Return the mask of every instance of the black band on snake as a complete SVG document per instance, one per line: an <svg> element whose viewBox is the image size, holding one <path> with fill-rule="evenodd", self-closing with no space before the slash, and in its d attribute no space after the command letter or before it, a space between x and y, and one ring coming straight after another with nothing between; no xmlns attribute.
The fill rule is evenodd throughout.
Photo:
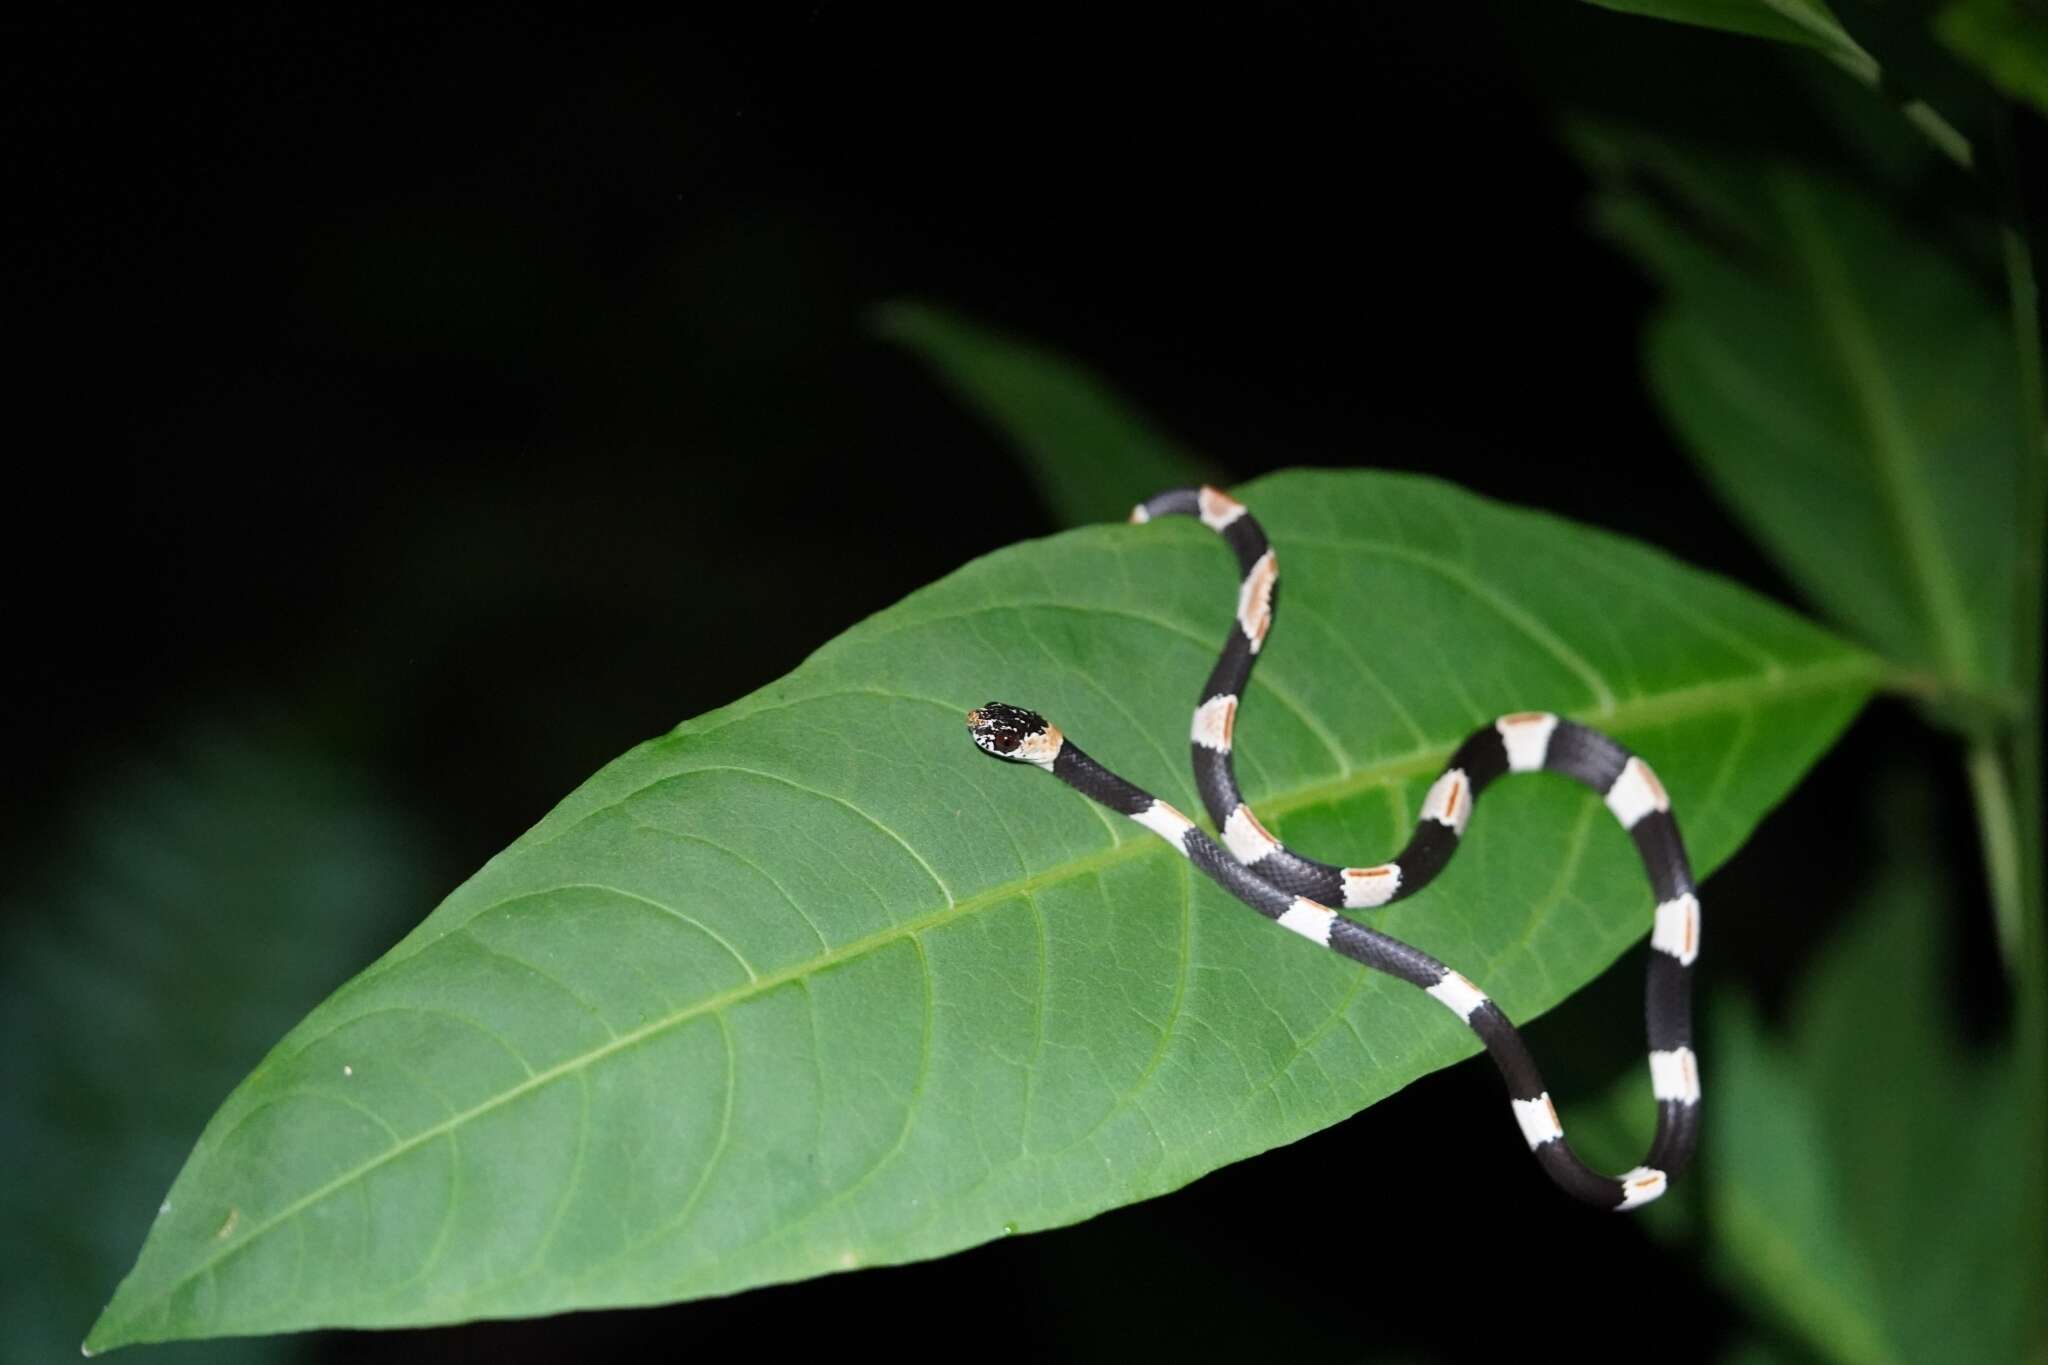
<svg viewBox="0 0 2048 1365"><path fill-rule="evenodd" d="M1691 972L1699 947L1700 909L1684 849L1663 788L1648 765L1604 734L1548 713L1513 713L1472 734L1426 794L1416 832L1397 859L1370 867L1339 868L1301 856L1273 839L1242 800L1230 762L1236 706L1273 619L1277 567L1264 533L1240 502L1207 487L1165 492L1135 509L1134 522L1172 514L1197 517L1231 543L1241 570L1237 622L1195 711L1191 743L1197 788L1230 849L1228 853L1178 811L1099 765L1035 712L997 702L969 713L968 724L977 745L993 756L1042 766L1084 795L1136 821L1166 840L1229 893L1280 925L1366 966L1418 986L1459 1016L1480 1039L1506 1082L1517 1123L1541 1166L1561 1188L1582 1201L1610 1209L1632 1209L1657 1198L1690 1160L1697 1142L1700 1089L1690 1023ZM1439 873L1455 850L1478 795L1503 772L1563 773L1598 792L1637 845L1657 902L1650 944L1646 1010L1657 1130L1644 1164L1617 1177L1588 1168L1571 1150L1539 1071L1516 1028L1477 985L1423 952L1338 914L1330 905L1369 909L1415 893Z"/></svg>

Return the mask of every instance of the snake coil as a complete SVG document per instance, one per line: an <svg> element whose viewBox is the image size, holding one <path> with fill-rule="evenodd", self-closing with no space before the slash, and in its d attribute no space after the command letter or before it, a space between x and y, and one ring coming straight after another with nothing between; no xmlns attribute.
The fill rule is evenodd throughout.
<svg viewBox="0 0 2048 1365"><path fill-rule="evenodd" d="M1663 787L1647 763L1604 734L1550 713L1527 712L1505 715L1466 738L1425 796L1415 831L1398 857L1370 866L1338 867L1298 854L1270 835L1240 794L1232 762L1237 707L1274 620L1278 565L1265 533L1241 502L1212 487L1169 490L1136 507L1131 520L1141 523L1165 516L1194 516L1229 543L1241 569L1235 625L1202 691L1190 731L1194 774L1205 808L1224 838L1222 847L1177 810L1103 767L1037 713L996 701L967 714L974 743L992 756L1042 767L1084 795L1152 830L1236 898L1281 926L1366 966L1422 988L1474 1031L1503 1077L1520 1130L1545 1172L1566 1192L1590 1204L1622 1211L1656 1199L1689 1161L1697 1144L1700 1091L1697 1060L1691 1046L1691 975L1699 949L1700 907L1684 848ZM1515 1025L1475 983L1418 949L1339 914L1332 906L1369 910L1412 895L1433 880L1455 851L1479 795L1503 773L1561 773L1598 792L1638 848L1656 900L1646 994L1650 1075L1658 1109L1657 1131L1643 1164L1616 1177L1593 1171L1573 1153L1539 1070Z"/></svg>

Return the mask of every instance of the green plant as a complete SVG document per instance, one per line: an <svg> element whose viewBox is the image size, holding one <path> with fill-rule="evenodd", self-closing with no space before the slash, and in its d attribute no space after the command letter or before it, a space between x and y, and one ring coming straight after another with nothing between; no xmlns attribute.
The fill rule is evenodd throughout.
<svg viewBox="0 0 2048 1365"><path fill-rule="evenodd" d="M1170 855L1046 784L1014 784L965 745L957 713L997 691L1044 706L1139 780L1188 807L1183 704L1219 639L1227 569L1197 528L1099 526L989 556L848 632L786 678L612 763L287 1036L214 1118L90 1345L342 1323L409 1323L665 1300L947 1251L1146 1197L1337 1120L1472 1048L1427 1002L1289 944L1192 879ZM1279 476L1246 489L1289 563L1288 624L1246 702L1246 785L1288 839L1322 848L1389 847L1451 743L1495 711L1543 705L1596 722L1656 758L1706 872L1728 855L1877 689L1910 697L1957 739L1979 808L1991 898L2014 991L2013 1047L1979 1070L1921 1076L2011 1152L2042 1151L2039 650L2042 460L2038 331L2026 239L2003 232L2010 318L2002 321L1970 273L1868 191L1589 121L1573 134L1602 181L1599 220L1650 267L1669 300L1647 344L1651 381L1681 438L1800 588L1855 644L1643 547L1413 479L1368 474ZM1942 1116L1902 1105L1896 1142L1868 1156L1821 1079L1838 1073L1871 971L1825 973L1800 1025L1776 1042L1736 1005L1715 1024L1732 1093L1773 1095L1776 1125L1722 1127L1706 1215L1727 1242L1727 1281L1805 1347L1839 1359L1917 1358L1925 1317L1889 1307L1917 1267L1920 1225L1851 1216L1838 1200L1793 1198L1848 1178L1832 1162L1905 1160ZM1386 924L1476 975L1519 1018L1551 1007L1642 936L1642 895L1625 846L1581 796L1532 784L1504 789L1440 889ZM1147 487L1184 457L1085 377L934 310L903 306L886 320L1014 433L1073 520ZM1876 57L1819 3L1628 6L1809 44L1868 85L1885 87ZM2042 1187L2025 1159L1943 1235L2003 1249L2039 1284ZM1904 113L1950 160L1976 162L1972 123L1908 101ZM1384 654L1354 644L1360 604L1429 628ZM1857 934L1914 944L1919 896L1895 894ZM2019 1302L1987 1318L1986 1359L2041 1333ZM1940 1039L1934 1009L1892 1017L1907 1052ZM1847 1267L1815 1278L1770 1273L1773 1236L1794 1262ZM1530 904L1508 874L1533 865L1557 878ZM1107 452L1146 450L1142 474Z"/></svg>

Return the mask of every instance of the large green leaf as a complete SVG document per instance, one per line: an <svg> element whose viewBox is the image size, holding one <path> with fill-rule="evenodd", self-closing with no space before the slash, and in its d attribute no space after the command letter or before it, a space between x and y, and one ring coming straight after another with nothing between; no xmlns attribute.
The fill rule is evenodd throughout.
<svg viewBox="0 0 2048 1365"><path fill-rule="evenodd" d="M1894 659L1931 673L1945 693L1998 703L2012 685L2015 563L2020 526L2017 378L2008 323L1984 292L1944 254L1901 230L1884 210L1846 189L1783 165L1754 165L1638 138L1587 133L1581 142L1610 174L1599 218L1662 281L1667 297L1646 338L1647 369L1661 406L1720 495L1824 612Z"/></svg>
<svg viewBox="0 0 2048 1365"><path fill-rule="evenodd" d="M1060 525L1073 526L1123 518L1134 504L1165 488L1214 480L1214 471L1144 419L1093 375L1064 357L973 322L941 307L905 300L878 309L875 324L882 334L914 350L956 390L963 400L1013 440L1044 499Z"/></svg>
<svg viewBox="0 0 2048 1365"><path fill-rule="evenodd" d="M1041 707L1108 763L1193 810L1185 753L1189 706L1232 617L1236 580L1225 548L1197 524L1094 527L992 554L847 632L782 681L635 749L599 773L287 1036L211 1121L89 1345L336 1324L403 1324L670 1300L945 1252L1175 1189L1213 1168L1313 1132L1475 1049L1456 1019L1417 992L1300 943L1200 882L1164 844L1040 774L988 761L965 738L962 710L995 695ZM1448 751L1473 727L1507 708L1552 707L1624 736L1660 767L1703 870L1722 861L1837 735L1882 666L1783 610L1632 543L1405 476L1290 473L1247 488L1287 567L1286 608L1239 721L1245 784L1287 838L1337 857L1391 851ZM1645 934L1649 915L1632 848L1596 799L1564 781L1503 783L1437 887L1379 919L1477 978L1518 1018L1547 1010ZM1519 1146L1503 1111L1503 1154Z"/></svg>

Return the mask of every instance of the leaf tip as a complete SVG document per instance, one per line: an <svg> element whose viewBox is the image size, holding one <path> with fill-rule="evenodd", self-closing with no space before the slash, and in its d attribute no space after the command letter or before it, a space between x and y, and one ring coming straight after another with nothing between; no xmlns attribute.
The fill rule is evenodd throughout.
<svg viewBox="0 0 2048 1365"><path fill-rule="evenodd" d="M95 1319L80 1344L81 1356L89 1359L148 1338L138 1331L131 1290L132 1271L130 1277L122 1281Z"/></svg>
<svg viewBox="0 0 2048 1365"><path fill-rule="evenodd" d="M79 1348L82 1357L90 1359L120 1344L118 1340L109 1340L110 1333L108 1329L108 1312L104 1309L81 1342Z"/></svg>

